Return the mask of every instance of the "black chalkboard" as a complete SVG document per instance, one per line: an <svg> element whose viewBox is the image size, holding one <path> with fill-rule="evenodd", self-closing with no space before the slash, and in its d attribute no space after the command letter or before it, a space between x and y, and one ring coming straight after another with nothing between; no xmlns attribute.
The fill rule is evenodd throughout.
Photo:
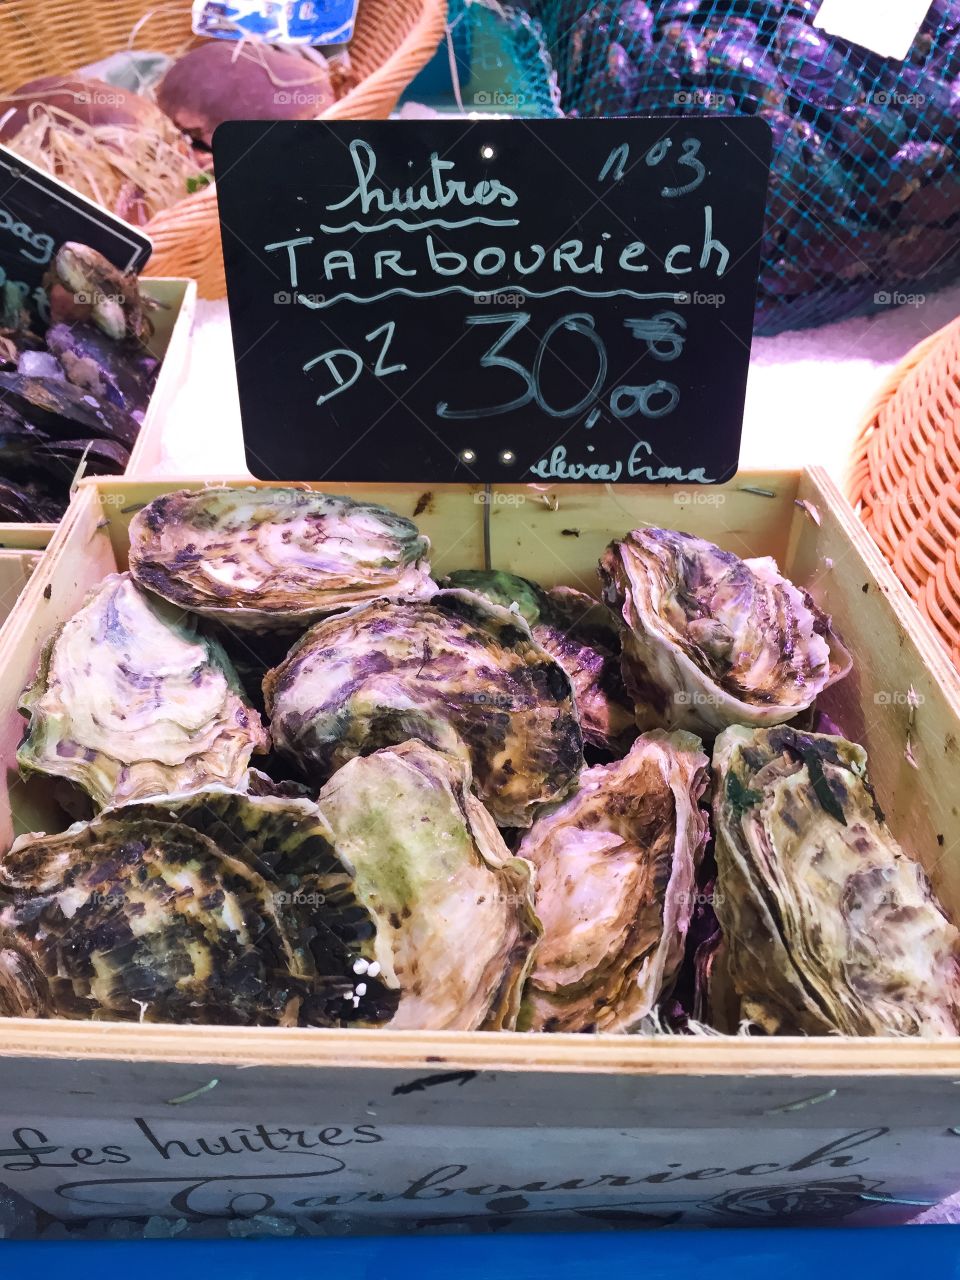
<svg viewBox="0 0 960 1280"><path fill-rule="evenodd" d="M11 286L19 292L26 306L37 303L40 284L57 249L66 241L75 241L94 248L123 271L141 271L152 251L151 241L139 231L25 161L6 148L0 147L0 288Z"/></svg>
<svg viewBox="0 0 960 1280"><path fill-rule="evenodd" d="M260 478L360 481L725 481L737 468L771 143L769 127L757 118L229 123L217 130L214 147L227 281L248 466Z"/></svg>

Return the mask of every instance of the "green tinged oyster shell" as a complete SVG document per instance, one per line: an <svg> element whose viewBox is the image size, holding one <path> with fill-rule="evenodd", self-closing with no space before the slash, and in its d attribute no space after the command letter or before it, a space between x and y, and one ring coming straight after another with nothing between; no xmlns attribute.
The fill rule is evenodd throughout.
<svg viewBox="0 0 960 1280"><path fill-rule="evenodd" d="M121 806L57 835L20 837L0 865L0 1013L5 1015L247 1025L334 1025L381 1023L393 1014L398 994L374 978L358 997L354 965L373 958L377 928L356 894L350 869L335 853L330 830L314 804L304 800L256 799L218 787L188 796L166 796Z"/></svg>
<svg viewBox="0 0 960 1280"><path fill-rule="evenodd" d="M714 815L718 872L715 906L724 934L723 977L740 994L740 1014L769 1032L817 1034L954 1036L960 1032L960 936L933 895L921 866L899 846L883 820L866 777L866 755L861 747L838 737L801 733L788 727L753 729L737 726L718 736L714 756Z"/></svg>
<svg viewBox="0 0 960 1280"><path fill-rule="evenodd" d="M709 737L731 724L768 725L786 722L810 706L821 691L850 672L851 658L831 630L830 623L808 594L784 578L771 558L743 560L700 538L670 530L643 527L610 545L599 564L604 600L624 621L623 649L626 684L635 698L638 727L683 728Z"/></svg>
<svg viewBox="0 0 960 1280"><path fill-rule="evenodd" d="M692 734L656 731L640 736L623 761L584 770L577 790L569 799L538 819L525 835L518 853L536 867L536 904L545 931L524 996L521 1027L541 1031L630 1031L671 991L682 961L686 936L697 895L696 872L708 835L708 819L699 802L706 788L708 759Z"/></svg>
<svg viewBox="0 0 960 1280"><path fill-rule="evenodd" d="M621 670L621 643L616 620L604 605L579 590L563 587L546 590L531 580L500 571L459 570L446 577L441 585L477 592L502 607L515 608L530 627L534 638L564 668L572 682L585 741L612 755L624 755L637 735L633 702L626 691Z"/></svg>
<svg viewBox="0 0 960 1280"><path fill-rule="evenodd" d="M430 544L413 523L388 509L343 497L290 487L236 488L223 487L172 493L155 499L133 518L130 528L130 570L139 585L181 607L241 630L298 630L324 616L379 597L421 598L435 592L426 560Z"/></svg>
<svg viewBox="0 0 960 1280"><path fill-rule="evenodd" d="M477 792L501 826L528 826L537 807L561 799L574 783L582 764L582 738L569 676L534 640L522 619L474 594L450 590L420 602L379 601L316 624L263 681L274 746L294 759L309 780L319 787L351 758L414 738L455 755L471 766Z"/></svg>
<svg viewBox="0 0 960 1280"><path fill-rule="evenodd" d="M402 997L390 1028L434 1030L508 1029L515 1026L522 989L541 930L534 910L531 864L511 855L490 815L471 792L467 766L415 740L349 761L322 789L318 803L332 830L337 848L354 867L358 896L377 922L376 962L390 986L399 985Z"/></svg>
<svg viewBox="0 0 960 1280"><path fill-rule="evenodd" d="M46 646L36 679L23 696L19 708L30 717L29 731L17 754L22 773L38 772L66 778L82 787L99 807L157 794L192 791L212 784L239 785L253 753L266 751L270 742L256 711L247 702L231 664L219 643L196 634L193 623L172 607L140 592L127 573L108 576Z"/></svg>

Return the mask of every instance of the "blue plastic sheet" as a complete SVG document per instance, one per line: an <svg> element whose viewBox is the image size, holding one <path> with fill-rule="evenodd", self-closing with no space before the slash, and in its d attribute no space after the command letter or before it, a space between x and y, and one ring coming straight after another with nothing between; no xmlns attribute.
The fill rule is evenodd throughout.
<svg viewBox="0 0 960 1280"><path fill-rule="evenodd" d="M960 1226L853 1230L736 1230L564 1236L525 1236L442 1239L386 1238L335 1240L161 1242L3 1244L0 1248L6 1275L115 1278L143 1280L197 1280L228 1275L233 1280L259 1280L267 1276L291 1280L316 1280L331 1276L355 1280L557 1280L594 1280L599 1276L666 1280L823 1280L861 1276L874 1280L960 1280Z"/></svg>

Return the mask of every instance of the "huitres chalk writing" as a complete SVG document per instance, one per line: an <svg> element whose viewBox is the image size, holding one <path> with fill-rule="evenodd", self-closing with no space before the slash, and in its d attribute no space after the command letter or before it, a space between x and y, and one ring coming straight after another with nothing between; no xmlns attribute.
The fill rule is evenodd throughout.
<svg viewBox="0 0 960 1280"><path fill-rule="evenodd" d="M565 292L594 296L676 301L677 292L645 291L621 279L642 276L656 260L668 276L681 277L693 273L695 263L721 280L730 262L730 249L714 233L714 209L708 202L702 208L702 235L696 247L684 242L651 246L614 220L593 244L576 234L553 246L535 241L519 249L492 242L470 253L448 246L449 233L468 227L518 227L521 219L466 214L477 208L510 210L518 206L518 193L497 178L483 178L474 183L453 176L456 164L432 152L429 159L430 180L415 187L388 190L378 185L376 153L367 142L354 138L349 147L358 183L346 198L325 205L330 214L355 205L361 215L449 210L461 213L460 218L354 220L340 224L321 223L315 234L273 241L262 246L267 254L286 250L290 289L297 303L318 311L345 299L367 305L383 300L396 290L411 296L437 297L452 290L473 297L478 279L492 281L508 272L522 278L561 277L566 283L544 292L523 288L528 297L546 297ZM652 190L655 195L689 194L701 184L707 172L698 157L700 145L696 138L685 141L681 160L697 174L684 189ZM375 281L384 282L384 289L369 295L342 287L343 281L357 282L360 277L359 258L366 253ZM381 247L364 239L392 228L412 238L402 249ZM303 275L299 256L311 247L319 250L310 263L309 294L299 286ZM670 139L647 153L647 165L659 164L673 144ZM331 247L330 236L350 235L351 247ZM340 287L324 292L319 285ZM397 283L414 280L418 285Z"/></svg>

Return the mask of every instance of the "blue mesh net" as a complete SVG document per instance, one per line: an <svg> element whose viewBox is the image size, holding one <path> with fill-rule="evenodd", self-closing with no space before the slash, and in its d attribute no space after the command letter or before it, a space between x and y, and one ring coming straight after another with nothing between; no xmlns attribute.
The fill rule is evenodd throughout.
<svg viewBox="0 0 960 1280"><path fill-rule="evenodd" d="M812 24L821 0L608 0L588 6L583 0L535 0L529 8L540 21L556 69L563 110L572 115L663 114L758 114L772 126L774 151L757 322L761 334L823 322L929 290L960 275L960 0L934 0L908 58L902 64L829 36Z"/></svg>
<svg viewBox="0 0 960 1280"><path fill-rule="evenodd" d="M533 117L562 116L556 73L541 22L525 8L490 0L451 0L448 13L448 26L455 54L459 96L463 109Z"/></svg>

